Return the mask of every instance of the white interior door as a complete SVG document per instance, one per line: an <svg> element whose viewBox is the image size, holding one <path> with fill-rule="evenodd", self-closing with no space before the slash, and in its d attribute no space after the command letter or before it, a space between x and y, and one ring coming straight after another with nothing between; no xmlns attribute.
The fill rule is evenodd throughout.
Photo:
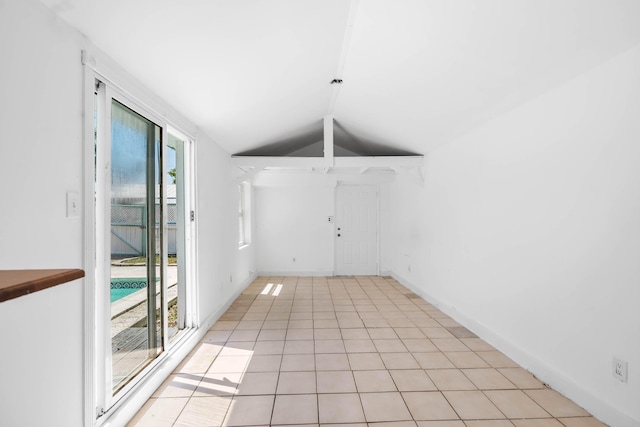
<svg viewBox="0 0 640 427"><path fill-rule="evenodd" d="M377 275L377 258L378 254L377 241L378 216L377 203L377 187L370 185L338 185L337 190L336 217L335 237L336 241L336 275Z"/></svg>

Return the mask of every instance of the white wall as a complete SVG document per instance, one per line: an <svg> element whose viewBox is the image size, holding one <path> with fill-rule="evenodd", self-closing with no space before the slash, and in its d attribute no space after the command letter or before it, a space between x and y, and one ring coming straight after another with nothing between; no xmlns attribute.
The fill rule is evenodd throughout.
<svg viewBox="0 0 640 427"><path fill-rule="evenodd" d="M0 1L0 180L3 184L0 202L0 269L49 268L84 268L83 230L85 218L66 218L66 191L83 192L83 70L80 59L81 49L95 48L36 0ZM83 425L84 397L83 322L84 280L79 280L0 304L0 426L48 426L73 427ZM237 252L237 238L228 224L236 224L236 206L228 154L203 135L196 140L198 164L198 270L197 274L201 321L208 320L231 299L250 278L250 271L255 271L253 247Z"/></svg>
<svg viewBox="0 0 640 427"><path fill-rule="evenodd" d="M442 306L449 313L607 423L617 426L640 426L640 224L640 48L636 47L429 154L426 164L426 181L423 189L401 178L388 189L388 219L384 237L389 244L385 249L383 269L393 271L396 276ZM629 361L629 381L625 384L611 378L613 356Z"/></svg>
<svg viewBox="0 0 640 427"><path fill-rule="evenodd" d="M284 274L293 275L332 275L334 267L334 249L333 224L328 224L328 216L334 215L335 193L335 179L321 176L309 176L309 174L288 174L281 177L275 185L271 182L264 184L257 180L258 187L254 190L256 219L254 236L257 247L257 266L259 274L274 275Z"/></svg>
<svg viewBox="0 0 640 427"><path fill-rule="evenodd" d="M82 261L82 247L75 242L81 242L82 222L80 218L66 218L66 191L82 192L83 161L81 124L83 79L80 54L83 44L79 37L44 11L40 3L11 1L0 5L0 56L3 65L0 69L0 169L3 190L0 213L0 264L17 268L38 266L79 267Z"/></svg>
<svg viewBox="0 0 640 427"><path fill-rule="evenodd" d="M200 318L202 323L209 316L226 305L231 297L240 292L255 271L255 244L238 250L238 196L237 185L233 183L232 169L229 155L217 145L206 139L198 143L197 151L198 191L198 249L200 256L198 260L198 281L201 285L200 290Z"/></svg>
<svg viewBox="0 0 640 427"><path fill-rule="evenodd" d="M83 268L82 218L66 218L66 191L82 192L83 163L82 138L82 68L80 62L81 38L45 11L43 6L33 1L11 1L0 3L0 178L3 196L0 200L0 269L45 268ZM0 425L7 426L81 426L83 418L83 279L0 304Z"/></svg>

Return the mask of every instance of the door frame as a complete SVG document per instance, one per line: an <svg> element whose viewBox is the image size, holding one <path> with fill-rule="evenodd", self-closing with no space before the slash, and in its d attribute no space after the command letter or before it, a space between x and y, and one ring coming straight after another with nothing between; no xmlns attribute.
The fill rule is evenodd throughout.
<svg viewBox="0 0 640 427"><path fill-rule="evenodd" d="M84 340L84 403L83 426L98 426L110 421L112 415L117 415L119 408L132 400L152 379L150 374L158 370L167 359L198 330L198 289L196 283L197 261L197 222L187 217L185 222L186 252L186 279L188 308L185 321L188 329L169 344L165 330L163 341L165 350L138 374L136 380L130 382L114 395L106 387L110 373L110 365L104 356L110 349L110 334L104 330L110 323L104 320L109 312L109 302L99 297L96 287L97 275L105 272L104 260L97 259L99 244L103 253L110 253L110 248L104 240L103 231L97 228L96 223L99 214L103 225L109 213L97 209L96 204L104 191L96 180L99 174L104 172L96 162L97 150L109 150L110 140L106 146L101 138L110 139L110 125L107 121L110 114L104 114L96 118L104 130L95 143L94 128L96 102L105 102L110 98L106 92L118 94L115 99L162 127L162 144L166 144L168 132L188 143L188 157L185 153L185 178L189 188L185 195L186 209L197 216L196 141L183 119L162 103L139 88L139 84L105 60L100 72L97 68L95 58L83 50L82 55L84 80L83 85L84 112L82 137L84 174L82 191L84 203L83 251L84 255L83 263L85 272L83 341ZM127 90L123 87L131 87L133 92ZM162 204L166 207L166 196ZM96 92L101 99L96 100ZM166 220L162 227L166 228ZM166 318L164 324L166 330Z"/></svg>
<svg viewBox="0 0 640 427"><path fill-rule="evenodd" d="M380 276L380 256L381 252L380 245L380 184L358 184L341 181L338 181L337 185L334 188L334 214L333 233L334 265L334 276L341 275L338 271L338 241L337 237L338 211L338 187L371 187L375 189L376 201L375 199L376 219L375 229L376 233L375 243L376 241L375 260L376 266L375 275Z"/></svg>

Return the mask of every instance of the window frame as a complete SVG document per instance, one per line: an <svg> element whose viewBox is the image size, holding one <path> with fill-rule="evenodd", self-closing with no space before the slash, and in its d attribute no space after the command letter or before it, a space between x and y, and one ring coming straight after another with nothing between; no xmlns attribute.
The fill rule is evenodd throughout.
<svg viewBox="0 0 640 427"><path fill-rule="evenodd" d="M238 186L238 216L239 220L238 233L238 245L240 249L248 246L251 244L251 187L249 181L242 181Z"/></svg>

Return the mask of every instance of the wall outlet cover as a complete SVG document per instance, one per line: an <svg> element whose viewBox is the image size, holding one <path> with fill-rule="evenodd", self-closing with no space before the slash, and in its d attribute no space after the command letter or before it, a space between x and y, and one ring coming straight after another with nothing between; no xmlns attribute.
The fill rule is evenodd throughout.
<svg viewBox="0 0 640 427"><path fill-rule="evenodd" d="M612 371L613 377L623 382L627 382L628 374L628 366L627 362L617 358L613 358L613 369Z"/></svg>

